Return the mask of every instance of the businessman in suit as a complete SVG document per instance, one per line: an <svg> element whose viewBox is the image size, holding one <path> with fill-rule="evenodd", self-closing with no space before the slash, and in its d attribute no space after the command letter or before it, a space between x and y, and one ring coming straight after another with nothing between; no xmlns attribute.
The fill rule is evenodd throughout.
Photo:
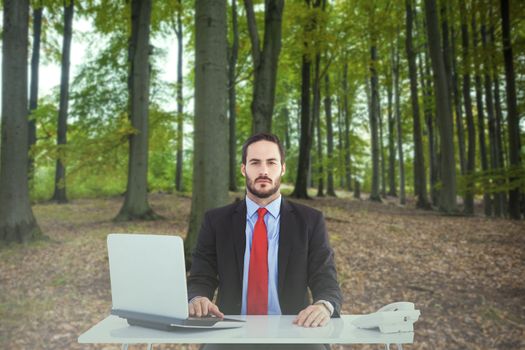
<svg viewBox="0 0 525 350"><path fill-rule="evenodd" d="M288 314L297 315L294 321L296 325L304 327L321 327L326 325L332 317L339 317L342 298L336 275L333 251L329 244L323 216L320 211L284 199L280 193L280 181L286 170L284 150L278 138L273 134L259 133L249 138L243 146L241 171L246 180L246 196L244 200L219 208L208 211L205 215L195 250L188 282L189 312L192 316L204 316L210 314L222 317L226 314ZM307 288L311 291L313 302L308 301ZM216 303L211 302L218 286L218 293Z"/></svg>

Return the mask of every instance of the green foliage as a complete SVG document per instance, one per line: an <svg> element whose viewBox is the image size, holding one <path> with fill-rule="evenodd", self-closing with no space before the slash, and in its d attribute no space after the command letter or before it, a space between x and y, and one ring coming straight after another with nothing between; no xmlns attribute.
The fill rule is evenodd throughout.
<svg viewBox="0 0 525 350"><path fill-rule="evenodd" d="M363 192L369 190L371 176L369 118L365 84L369 74L370 44L375 43L378 49L378 66L382 116L387 116L385 86L391 83L392 49L400 51L401 117L407 193L414 184L413 165L412 114L410 103L405 55L405 1L358 0L354 1L327 1L326 7L307 7L304 1L286 1L283 15L282 46L278 69L273 126L273 130L284 143L286 126L291 144L287 152L287 170L282 182L291 183L295 181L298 160L300 131L301 62L304 53L313 61L316 54L321 54L321 74L330 74L334 139L334 170L336 187L345 176L344 154L338 146L344 133L344 122L340 123L345 93L349 107L351 171L362 183ZM128 40L130 29L130 7L127 1L88 0L75 3L74 41L83 40L88 48L86 58L71 82L68 144L60 149L55 146L58 91L42 99L37 110L32 114L38 125L38 143L30 152L35 157L36 171L32 185L32 198L43 201L52 195L55 163L58 157L67 164L67 186L69 198L121 194L125 189L127 174L128 138L134 131L127 118ZM166 62L166 53L154 47L150 56L151 66L150 140L149 149L149 191L172 191L174 186L176 143L176 113L168 108L175 100L175 83L159 79L163 63L175 66L176 62ZM251 133L252 65L245 10L242 1L238 0L239 50L236 79L237 99L237 161L240 165L241 144ZM191 67L194 51L194 1L190 0L153 1L151 39L169 41L175 45L176 16L181 13L185 44L184 61ZM475 12L478 23L482 15L495 27L495 42L471 52L474 58L490 56L496 64L496 72L499 77L504 119L506 112L505 89L498 2L468 2L469 34L473 36L470 21ZM63 0L44 0L44 21L42 37L42 63L60 62L63 14ZM505 191L514 186L507 181L513 176L523 190L524 169L504 169L480 172L459 178L459 192L463 194L472 179L475 193ZM525 50L525 8L514 1L511 5L512 34L519 111L525 110L525 78L525 60L521 59ZM185 119L183 182L184 191L192 191L192 123L193 69L184 76ZM425 50L426 37L422 1L415 1L414 47L419 54ZM448 14L450 23L454 26L458 74L463 74L460 35L459 0L452 0ZM263 0L254 1L261 41L264 28ZM422 122L425 160L428 169L428 129ZM81 33L75 26L79 18L91 24L90 31ZM324 109L322 105L322 148L326 154L326 130ZM344 65L348 65L348 92L342 88ZM313 170L317 166L316 143L313 139ZM506 143L506 123L503 119L503 142ZM228 10L231 44L231 6ZM238 171L238 183L242 186L244 180ZM420 107L424 103L420 86ZM326 171L328 161L325 155L323 162ZM426 102L434 108L432 97ZM31 3L37 7L40 2L35 0ZM387 146L386 123L384 141ZM520 139L525 144L523 132Z"/></svg>
<svg viewBox="0 0 525 350"><path fill-rule="evenodd" d="M508 168L492 169L485 171L478 171L473 174L460 176L458 179L458 190L461 194L465 194L468 191L477 194L488 193L492 194L504 192L508 192L509 190L518 187L521 192L525 192L525 167L518 168L514 167L510 167ZM469 184L474 184L473 188Z"/></svg>

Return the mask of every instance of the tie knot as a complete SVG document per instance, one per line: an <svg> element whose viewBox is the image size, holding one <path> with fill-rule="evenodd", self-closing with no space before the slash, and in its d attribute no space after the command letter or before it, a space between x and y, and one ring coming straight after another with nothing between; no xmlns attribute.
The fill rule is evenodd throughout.
<svg viewBox="0 0 525 350"><path fill-rule="evenodd" d="M268 211L266 208L260 208L256 211L258 212L258 216L259 218L263 218Z"/></svg>

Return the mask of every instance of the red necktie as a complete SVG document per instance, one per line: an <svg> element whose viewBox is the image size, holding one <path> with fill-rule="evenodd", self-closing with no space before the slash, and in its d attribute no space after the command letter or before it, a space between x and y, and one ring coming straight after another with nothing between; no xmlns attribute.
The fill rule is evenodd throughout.
<svg viewBox="0 0 525 350"><path fill-rule="evenodd" d="M267 229L264 221L264 217L267 212L266 208L258 208L258 219L254 227L250 257L249 273L248 277L247 306L247 314L252 315L267 315L268 311L268 248Z"/></svg>

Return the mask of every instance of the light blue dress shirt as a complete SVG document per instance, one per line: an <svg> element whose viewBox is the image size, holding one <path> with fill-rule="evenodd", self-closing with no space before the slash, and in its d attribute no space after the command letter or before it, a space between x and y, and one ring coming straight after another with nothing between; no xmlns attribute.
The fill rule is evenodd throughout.
<svg viewBox="0 0 525 350"><path fill-rule="evenodd" d="M265 207L268 211L264 218L267 229L268 243L268 315L280 315L281 312L278 295L278 252L280 228L280 218L281 196L280 196ZM261 207L246 196L247 214L246 229L245 233L246 237L246 242L244 258L243 280L242 303L241 314L246 316L247 306L247 298L248 276L250 260L251 247L254 227L258 217L257 210Z"/></svg>

